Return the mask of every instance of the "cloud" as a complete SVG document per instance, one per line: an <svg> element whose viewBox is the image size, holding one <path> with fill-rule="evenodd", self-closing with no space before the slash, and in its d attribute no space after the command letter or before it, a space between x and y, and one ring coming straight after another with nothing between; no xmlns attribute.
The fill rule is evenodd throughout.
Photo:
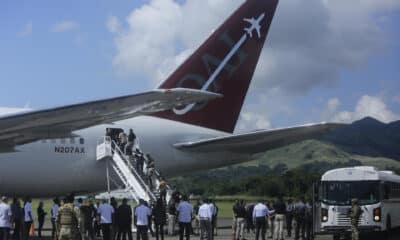
<svg viewBox="0 0 400 240"><path fill-rule="evenodd" d="M255 112L243 112L240 116L239 122L236 128L236 132L244 131L260 129L268 129L272 128L272 125L269 119L263 114L262 114Z"/></svg>
<svg viewBox="0 0 400 240"><path fill-rule="evenodd" d="M31 35L33 30L33 26L32 22L28 22L24 27L22 31L18 33L18 36L21 37L25 37Z"/></svg>
<svg viewBox="0 0 400 240"><path fill-rule="evenodd" d="M335 97L328 100L327 104L326 109L323 110L321 115L323 120L329 120L335 116L336 115L341 103L339 99Z"/></svg>
<svg viewBox="0 0 400 240"><path fill-rule="evenodd" d="M57 23L52 26L51 31L54 32L65 32L74 30L79 28L79 23L76 21L69 20L65 20Z"/></svg>
<svg viewBox="0 0 400 240"><path fill-rule="evenodd" d="M119 32L121 26L120 25L119 19L115 16L111 16L107 19L106 24L106 26L108 30L112 33L116 33Z"/></svg>
<svg viewBox="0 0 400 240"><path fill-rule="evenodd" d="M257 70L255 80L256 89L279 88L284 92L295 94L303 94L318 85L333 85L338 78L340 70L359 67L366 62L369 56L381 50L386 40L385 34L375 20L376 16L400 5L389 0L379 1L339 1L297 0L295 1L280 1L270 32L266 47L262 54L260 66ZM191 51L237 7L244 1L240 0L224 0L212 1L188 0L181 5L171 0L154 0L132 11L126 19L127 27L121 35L115 35L115 40L117 52L112 62L118 71L127 74L137 73L147 75L153 80L159 80L160 76L156 69L161 69L164 79L177 64L176 58L184 52ZM115 33L115 25L120 27L116 18L109 18L110 30Z"/></svg>
<svg viewBox="0 0 400 240"><path fill-rule="evenodd" d="M10 115L12 114L21 113L29 111L33 110L32 109L28 107L20 108L1 107L0 108L0 116Z"/></svg>
<svg viewBox="0 0 400 240"><path fill-rule="evenodd" d="M385 50L389 43L389 28L382 27L378 19L385 17L391 12L400 8L400 1L386 0L379 1L369 0L357 1L296 0L292 1L280 1L250 89L251 95L255 96L247 99L242 112L258 112L260 108L265 116L274 116L274 113L282 112L281 108L286 103L285 110L290 115L292 111L291 106L297 97L305 95L315 88L334 86L339 79L340 74L345 70L351 71L365 66L369 59ZM188 0L183 2L170 0L150 0L138 8L132 10L125 20L124 28L119 25L119 31L113 33L116 51L112 63L118 73L126 75L139 75L147 77L149 86L155 86L159 81L163 80L215 29L221 24L223 20L245 0ZM339 100L330 107L339 107ZM277 98L278 93L282 96Z"/></svg>
<svg viewBox="0 0 400 240"><path fill-rule="evenodd" d="M119 73L128 74L139 74L147 76L150 80L149 85L154 85L158 82L163 79L183 61L204 39L213 29L217 27L227 15L243 1L239 0L209 0L205 1L191 0L186 1L181 5L173 0L153 0L148 3L132 11L126 19L127 27L114 35L117 52L113 59L113 64L115 68Z"/></svg>
<svg viewBox="0 0 400 240"><path fill-rule="evenodd" d="M364 95L358 101L355 107L354 111L345 111L337 112L332 115L331 120L335 122L344 122L349 123L362 118L369 116L379 120L386 123L394 121L400 119L400 114L392 112L382 99L374 96ZM328 103L328 109L329 107L329 101Z"/></svg>

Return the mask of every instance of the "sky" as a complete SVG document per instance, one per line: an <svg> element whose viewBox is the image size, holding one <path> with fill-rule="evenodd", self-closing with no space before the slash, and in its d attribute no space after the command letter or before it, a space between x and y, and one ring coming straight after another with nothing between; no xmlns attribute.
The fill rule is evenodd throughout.
<svg viewBox="0 0 400 240"><path fill-rule="evenodd" d="M125 0L112 1L100 0L71 1L31 0L0 0L0 114L14 112L23 109L40 109L140 92L152 89L165 78L230 14L241 4L243 0ZM385 123L400 119L400 16L400 1L388 0L280 0L274 19L235 131L264 128L268 129L322 121L351 122L369 115Z"/></svg>

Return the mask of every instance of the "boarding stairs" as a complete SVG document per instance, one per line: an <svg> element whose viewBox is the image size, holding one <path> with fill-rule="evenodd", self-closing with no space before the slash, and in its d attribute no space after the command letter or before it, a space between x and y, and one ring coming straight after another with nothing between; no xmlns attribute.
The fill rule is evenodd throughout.
<svg viewBox="0 0 400 240"><path fill-rule="evenodd" d="M108 164L116 174L123 184L125 188L125 192L127 193L137 202L142 199L148 202L153 201L154 203L160 194L159 192L160 174L154 167L154 173L151 175L153 186L149 186L147 180L148 176L139 173L134 166L136 165L137 157L134 155L127 156L118 146L118 144L106 136L98 142L97 149L97 161L108 161ZM167 195L166 200L169 201L171 194L171 189L167 184ZM140 149L139 142L138 140L135 144L134 148ZM146 169L146 160L144 164L144 169Z"/></svg>

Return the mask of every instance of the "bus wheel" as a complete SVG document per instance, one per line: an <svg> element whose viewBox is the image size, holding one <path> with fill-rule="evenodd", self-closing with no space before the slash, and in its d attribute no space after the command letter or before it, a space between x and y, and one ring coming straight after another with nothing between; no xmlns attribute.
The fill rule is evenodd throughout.
<svg viewBox="0 0 400 240"><path fill-rule="evenodd" d="M384 237L386 240L390 239L391 233L391 220L390 216L388 216L386 222L386 231L384 233Z"/></svg>

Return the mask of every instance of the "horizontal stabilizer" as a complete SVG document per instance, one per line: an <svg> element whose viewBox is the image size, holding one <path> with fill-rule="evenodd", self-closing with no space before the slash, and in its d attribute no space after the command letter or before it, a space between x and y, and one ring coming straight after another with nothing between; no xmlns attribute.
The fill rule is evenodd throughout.
<svg viewBox="0 0 400 240"><path fill-rule="evenodd" d="M313 124L270 130L264 130L241 134L224 136L225 137L219 137L192 142L188 142L173 144L178 149L184 151L211 152L216 152L225 151L241 153L254 154L281 147L308 139L318 137L328 132L344 125L345 124L331 123L320 123L318 124Z"/></svg>

